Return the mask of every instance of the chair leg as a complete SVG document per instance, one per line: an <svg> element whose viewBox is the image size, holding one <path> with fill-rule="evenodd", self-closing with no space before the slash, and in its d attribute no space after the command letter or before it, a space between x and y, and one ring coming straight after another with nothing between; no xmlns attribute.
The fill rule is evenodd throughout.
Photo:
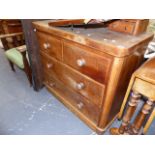
<svg viewBox="0 0 155 155"><path fill-rule="evenodd" d="M11 68L13 72L14 71L15 72L14 64L9 60L8 60Z"/></svg>

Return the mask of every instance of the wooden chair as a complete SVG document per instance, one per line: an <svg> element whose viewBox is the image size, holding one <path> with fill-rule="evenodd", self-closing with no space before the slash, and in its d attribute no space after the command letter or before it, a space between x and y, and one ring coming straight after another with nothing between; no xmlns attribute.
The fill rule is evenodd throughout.
<svg viewBox="0 0 155 155"><path fill-rule="evenodd" d="M2 19L4 20L0 20L0 35L5 34L11 34L18 33L22 32L22 25L20 20L12 19L14 20L10 20ZM15 45L14 44L15 40L13 43L13 39L16 39L17 38L16 43L17 44L18 42L18 45L15 46L18 46L25 44L24 36L23 38L22 35L20 36L12 38L1 38L2 43L5 50L7 50L14 47Z"/></svg>
<svg viewBox="0 0 155 155"><path fill-rule="evenodd" d="M28 56L26 50L26 45L24 45L25 41L24 42L24 37L22 32L17 33L5 34L0 35L0 39L4 40L3 41L3 46L5 42L5 54L8 60L12 70L15 71L14 64L24 71L26 74L30 84L31 87L32 83L32 79L31 70L29 63Z"/></svg>
<svg viewBox="0 0 155 155"><path fill-rule="evenodd" d="M110 130L111 134L117 135L122 134L133 134L131 135L140 134L146 134L151 124L155 117L155 57L147 61L133 74L128 87L122 106L118 117L120 120L123 116L122 123L119 128L111 128ZM137 104L138 106L140 98L141 99L145 100L144 104L133 122L133 123L130 122L135 113L137 109ZM129 98L128 106L127 103L126 105L128 99ZM142 132L139 131L143 130L142 131Z"/></svg>
<svg viewBox="0 0 155 155"><path fill-rule="evenodd" d="M22 30L22 27L21 20L14 19L12 20L8 20L2 19L4 20L0 20L0 38L2 42L5 52L5 54L8 60L12 70L15 71L14 64L24 71L25 72L30 83L31 86L32 84L32 80L31 69L29 63L28 56L26 51L25 40Z"/></svg>

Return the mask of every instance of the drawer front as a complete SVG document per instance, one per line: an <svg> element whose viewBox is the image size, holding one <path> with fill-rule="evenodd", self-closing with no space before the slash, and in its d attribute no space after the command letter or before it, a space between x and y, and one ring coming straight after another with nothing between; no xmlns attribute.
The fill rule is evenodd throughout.
<svg viewBox="0 0 155 155"><path fill-rule="evenodd" d="M56 38L51 36L51 35L45 33L39 32L37 32L38 41L39 41L40 50L41 50L50 56L51 56L59 60L62 60L62 44L60 40Z"/></svg>
<svg viewBox="0 0 155 155"><path fill-rule="evenodd" d="M105 86L92 80L84 75L82 75L82 74L59 62L52 58L48 58L47 56L43 56L43 63L45 72L49 73L51 76L61 81L67 86L81 95L92 101L92 102L100 107L101 107L104 93Z"/></svg>
<svg viewBox="0 0 155 155"><path fill-rule="evenodd" d="M102 57L97 55L93 53L88 51L89 50L82 49L81 47L75 46L69 43L64 42L63 59L64 63L65 63L70 66L76 69L82 73L89 76L90 77L99 82L105 84L105 83L107 79L107 75L110 67L111 61L111 59L107 57Z"/></svg>
<svg viewBox="0 0 155 155"><path fill-rule="evenodd" d="M113 23L108 27L112 30L126 33L133 34L135 26L135 23L134 22L122 21L117 21Z"/></svg>
<svg viewBox="0 0 155 155"><path fill-rule="evenodd" d="M59 96L62 101L67 101L68 104L72 106L77 110L83 114L92 121L96 124L98 123L100 111L102 111L97 106L93 104L88 100L83 97L67 87L60 81L51 77L48 75L46 75L45 81L45 85L49 88L50 86L50 90L52 90L54 94L58 94L57 97Z"/></svg>

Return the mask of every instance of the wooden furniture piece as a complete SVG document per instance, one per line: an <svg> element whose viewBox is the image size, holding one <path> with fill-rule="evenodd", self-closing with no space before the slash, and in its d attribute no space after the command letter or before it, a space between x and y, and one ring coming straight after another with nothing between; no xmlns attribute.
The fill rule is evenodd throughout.
<svg viewBox="0 0 155 155"><path fill-rule="evenodd" d="M32 83L32 80L31 69L29 65L28 58L26 50L26 45L19 46L20 44L18 42L18 37L22 36L24 34L22 32L16 33L0 35L0 39L4 39L5 38L6 40L11 39L11 44L12 42L14 47L6 50L5 53L6 56L11 67L12 71L16 72L15 71L14 64L24 71L26 74L30 84L31 87ZM21 43L21 40L20 41ZM24 44L24 41L23 42Z"/></svg>
<svg viewBox="0 0 155 155"><path fill-rule="evenodd" d="M8 20L2 19L4 20L0 20L0 34L16 33L24 31L23 32L24 35L18 36L18 42L20 43L18 46L25 44L26 44L29 61L30 66L31 66L33 82L33 87L35 91L39 91L43 86L43 77L42 75L40 57L38 51L38 44L35 32L33 31L32 22L35 21L39 21L39 19L29 19L15 20L17 19L12 20ZM12 43L9 43L11 46L8 47L8 41L12 42L12 38L10 41L10 38L6 40L5 38L3 39L2 39L4 50L5 48L5 51L11 48L15 46L15 45L13 46ZM19 41L21 36L21 44ZM5 30L7 31L4 31Z"/></svg>
<svg viewBox="0 0 155 155"><path fill-rule="evenodd" d="M143 56L149 41L151 41L154 36L150 33L144 33L138 36L125 35L120 33L111 31L104 27L89 27L85 28L81 27L58 27L50 26L53 21L46 21L34 22L34 31L36 31L40 48L40 55L43 67L44 83L48 90L58 98L72 111L82 120L99 134L103 133L116 117L120 109L127 87L131 75L134 71L143 61Z"/></svg>
<svg viewBox="0 0 155 155"><path fill-rule="evenodd" d="M0 22L0 26L1 32L0 30L1 33L0 34L4 34L13 33L22 32L22 28L21 21L16 19L11 20L13 19L1 19Z"/></svg>
<svg viewBox="0 0 155 155"><path fill-rule="evenodd" d="M109 29L113 31L126 33L127 34L134 35L138 35L142 33L146 32L147 27L149 23L149 21L150 20L146 19L113 19L81 19L67 20L55 21L51 23L48 24L51 26L58 26L62 27L67 26L73 26L71 27L78 26L82 26L86 28L93 25L94 27L94 24L98 24L98 26L108 26Z"/></svg>
<svg viewBox="0 0 155 155"><path fill-rule="evenodd" d="M30 84L31 87L32 83L32 76L31 69L29 64L28 57L25 44L25 38L22 31L22 25L20 20L19 20L13 19L15 20L2 20L0 21L1 33L0 38L2 42L5 52L5 54L8 60L12 70L15 71L14 66L14 64L24 71L26 74ZM19 48L16 48L17 47Z"/></svg>
<svg viewBox="0 0 155 155"><path fill-rule="evenodd" d="M0 20L0 30L1 28L0 34L7 34L20 33L22 32L22 28L21 21L19 20L8 20L2 19L4 20ZM2 43L5 50L7 50L14 47L15 46L17 46L17 42L19 47L20 46L24 44L24 37L23 35L19 35L15 37L10 37L4 38L6 37L1 38ZM15 43L16 45L14 45Z"/></svg>
<svg viewBox="0 0 155 155"><path fill-rule="evenodd" d="M138 35L145 32L147 28L149 21L148 19L123 19L121 20L117 20L113 22L109 25L109 29L112 30L125 33L133 35Z"/></svg>
<svg viewBox="0 0 155 155"><path fill-rule="evenodd" d="M22 22L22 26L25 39L25 43L26 43L27 50L29 57L29 62L31 67L32 73L33 83L33 87L35 91L39 91L43 86L43 80L42 69L40 57L39 52L38 54L39 47L37 39L36 34L33 29L32 22L37 21L39 21L39 19L23 19L21 20Z"/></svg>
<svg viewBox="0 0 155 155"><path fill-rule="evenodd" d="M144 128L144 133L146 133L151 123L155 117L154 106L155 108L155 57L154 57L143 64L138 70L134 72L131 79L125 96L119 115L119 120L122 116L124 112L124 114L121 126L118 128L113 128L110 130L112 134L139 134L140 130L145 124L145 122L149 114L151 113L151 114L150 118L149 118L148 122ZM136 117L132 125L130 122L135 112L140 99L142 98L143 95L146 99L147 98L142 108ZM126 110L125 109L127 101L129 97L129 95L130 97L128 104ZM132 91L131 96L130 96L130 92ZM151 112L153 110L152 114Z"/></svg>

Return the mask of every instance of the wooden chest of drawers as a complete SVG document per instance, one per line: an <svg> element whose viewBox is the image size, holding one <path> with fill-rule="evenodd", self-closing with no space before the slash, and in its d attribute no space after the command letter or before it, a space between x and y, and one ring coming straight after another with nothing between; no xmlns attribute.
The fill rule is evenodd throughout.
<svg viewBox="0 0 155 155"><path fill-rule="evenodd" d="M61 28L52 27L48 25L48 21L42 21L38 22L33 22L40 46L40 53L43 69L44 79L44 83L48 90L52 93L59 99L72 111L88 125L98 133L103 133L118 114L132 73L143 61L143 55L149 42L153 37L153 35L149 33L145 33L138 36L130 36L111 31L106 28L90 28L86 29L82 28L74 28L73 30L67 27Z"/></svg>

